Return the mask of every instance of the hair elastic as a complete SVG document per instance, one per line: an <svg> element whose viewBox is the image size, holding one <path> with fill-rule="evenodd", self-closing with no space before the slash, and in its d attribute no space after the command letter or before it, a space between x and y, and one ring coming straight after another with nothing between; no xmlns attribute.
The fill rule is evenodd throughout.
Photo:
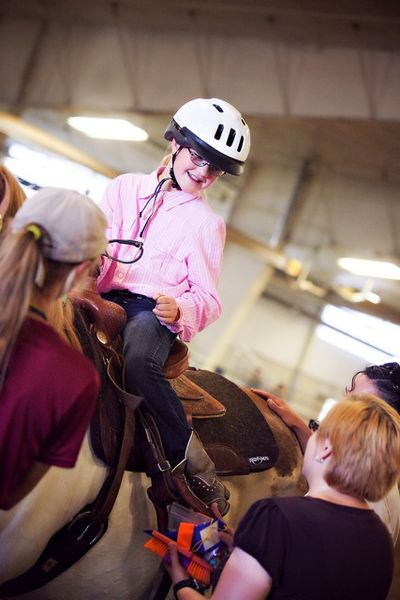
<svg viewBox="0 0 400 600"><path fill-rule="evenodd" d="M35 224L31 224L26 227L26 231L32 233L33 236L36 242L37 241L42 237L42 232L40 228L36 225Z"/></svg>

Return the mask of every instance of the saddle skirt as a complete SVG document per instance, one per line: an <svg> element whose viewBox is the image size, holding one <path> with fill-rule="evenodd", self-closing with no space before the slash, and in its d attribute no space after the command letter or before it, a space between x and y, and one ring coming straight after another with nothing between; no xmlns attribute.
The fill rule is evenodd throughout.
<svg viewBox="0 0 400 600"><path fill-rule="evenodd" d="M273 434L265 418L269 411L267 404L249 390L245 390L221 375L205 370L189 370L185 373L191 381L222 401L226 411L222 418L214 419L194 420L193 424L217 470L218 475L239 475L266 470L274 466L278 458L279 450Z"/></svg>
<svg viewBox="0 0 400 600"><path fill-rule="evenodd" d="M208 453L216 466L216 470L219 475L242 475L266 470L274 466L278 457L278 446L261 409L265 404L265 415L269 409L263 401L257 403L250 397L252 392L246 392L238 386L214 372L192 369L188 369L185 373L171 383L183 402L185 410L191 412L193 420L193 427L198 433ZM104 402L100 401L91 425L91 441L96 456L110 465L115 452L114 446L118 439L118 423L121 419L118 415L122 407L116 403L101 406ZM134 446L127 464L127 470L143 472L147 470L147 465L142 461L145 455L146 435L137 422ZM223 406L212 414L210 410L217 406ZM252 436L249 436L248 423L251 423ZM212 404L207 403L211 397Z"/></svg>

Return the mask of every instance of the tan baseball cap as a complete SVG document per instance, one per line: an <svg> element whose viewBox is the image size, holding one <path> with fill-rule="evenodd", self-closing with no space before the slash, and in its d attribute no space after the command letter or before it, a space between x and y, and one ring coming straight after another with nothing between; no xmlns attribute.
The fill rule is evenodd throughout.
<svg viewBox="0 0 400 600"><path fill-rule="evenodd" d="M44 256L52 260L69 263L77 263L98 257L106 248L108 242L105 233L107 221L103 212L91 199L73 190L62 188L47 187L41 189L26 200L13 219L12 226L13 231L19 231L31 225L36 225L44 228L51 238L48 243L44 238L41 246Z"/></svg>

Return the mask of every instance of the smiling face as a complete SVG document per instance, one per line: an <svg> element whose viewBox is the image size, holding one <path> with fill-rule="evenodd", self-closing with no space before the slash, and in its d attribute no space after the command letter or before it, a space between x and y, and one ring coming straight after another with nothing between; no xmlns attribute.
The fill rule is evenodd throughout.
<svg viewBox="0 0 400 600"><path fill-rule="evenodd" d="M207 165L201 167L194 163L188 148L179 147L173 139L171 143L173 154L180 148L174 163L174 174L182 190L188 194L197 195L214 183L223 172L216 172Z"/></svg>

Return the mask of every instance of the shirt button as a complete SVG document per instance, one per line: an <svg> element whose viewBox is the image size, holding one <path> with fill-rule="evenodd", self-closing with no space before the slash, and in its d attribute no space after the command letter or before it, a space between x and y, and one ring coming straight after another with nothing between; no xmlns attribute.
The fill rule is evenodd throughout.
<svg viewBox="0 0 400 600"><path fill-rule="evenodd" d="M118 272L117 275L118 279L123 279L123 274L122 272Z"/></svg>

